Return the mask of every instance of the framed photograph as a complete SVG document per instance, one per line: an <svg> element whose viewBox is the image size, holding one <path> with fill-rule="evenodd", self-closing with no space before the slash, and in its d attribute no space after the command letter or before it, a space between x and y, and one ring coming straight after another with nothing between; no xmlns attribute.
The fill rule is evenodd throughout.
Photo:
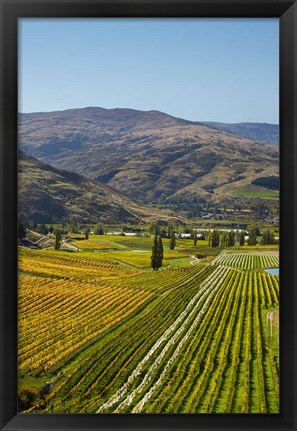
<svg viewBox="0 0 297 431"><path fill-rule="evenodd" d="M296 186L297 6L295 1L136 1L1 1L1 352L1 430L131 430L296 430Z"/></svg>

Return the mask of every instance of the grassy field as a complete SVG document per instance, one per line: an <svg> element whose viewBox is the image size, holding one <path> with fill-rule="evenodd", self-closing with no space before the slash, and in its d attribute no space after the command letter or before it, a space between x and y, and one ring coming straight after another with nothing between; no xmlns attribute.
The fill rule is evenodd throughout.
<svg viewBox="0 0 297 431"><path fill-rule="evenodd" d="M85 250L120 250L129 248L136 249L151 249L151 243L152 241L150 237L141 237L143 238L118 235L91 235L89 239L85 241L85 236L81 234L74 234L70 236L77 240L72 243L80 249ZM168 244L169 240L164 239L164 244Z"/></svg>
<svg viewBox="0 0 297 431"><path fill-rule="evenodd" d="M110 236L106 235L74 240L81 252L19 249L19 397L23 412L52 413L278 413L279 408L278 308L279 298L279 278L257 270L278 265L277 249L253 248L244 247L243 251L214 249L200 242L196 248L190 240L177 240L177 247L171 251L165 239L164 244L164 261L161 269L153 272L150 266L150 252L151 238ZM47 381L51 389L45 394L39 391Z"/></svg>
<svg viewBox="0 0 297 431"><path fill-rule="evenodd" d="M279 193L278 191L266 189L266 187L256 186L258 185L249 184L236 189L236 190L231 193L235 196L252 197L266 199L279 199Z"/></svg>

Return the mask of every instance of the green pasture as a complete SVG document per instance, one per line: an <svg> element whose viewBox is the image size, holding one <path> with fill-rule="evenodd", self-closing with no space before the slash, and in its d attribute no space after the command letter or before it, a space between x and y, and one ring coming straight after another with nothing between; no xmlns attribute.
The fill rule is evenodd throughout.
<svg viewBox="0 0 297 431"><path fill-rule="evenodd" d="M265 187L257 186L252 184L248 184L238 188L231 193L235 196L252 197L266 199L278 199L279 197L279 192L277 191L266 189Z"/></svg>

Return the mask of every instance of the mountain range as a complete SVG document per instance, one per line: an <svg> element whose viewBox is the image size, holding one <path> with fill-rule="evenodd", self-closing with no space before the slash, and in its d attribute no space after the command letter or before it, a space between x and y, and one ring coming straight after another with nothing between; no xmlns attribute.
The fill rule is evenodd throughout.
<svg viewBox="0 0 297 431"><path fill-rule="evenodd" d="M222 130L199 123L173 117L159 111L140 111L129 109L84 108L45 113L19 114L19 140L21 148L29 154L59 169L75 172L97 182L106 184L121 193L139 202L155 204L161 196L163 200L173 200L187 196L191 197L195 196L216 201L232 197L236 191L259 177L278 176L279 150L277 145L256 141Z"/></svg>
<svg viewBox="0 0 297 431"><path fill-rule="evenodd" d="M234 124L215 122L206 122L202 123L210 127L220 130L232 133L233 134L257 141L261 141L274 144L279 145L279 125L275 124L263 123L232 123Z"/></svg>

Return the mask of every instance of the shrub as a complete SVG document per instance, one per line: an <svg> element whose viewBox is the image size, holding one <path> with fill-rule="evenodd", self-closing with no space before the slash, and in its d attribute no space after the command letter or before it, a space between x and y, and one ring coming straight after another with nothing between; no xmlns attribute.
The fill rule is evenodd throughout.
<svg viewBox="0 0 297 431"><path fill-rule="evenodd" d="M197 253L196 256L198 259L203 259L207 256L206 255L199 253Z"/></svg>
<svg viewBox="0 0 297 431"><path fill-rule="evenodd" d="M24 386L19 389L18 398L18 406L21 411L27 410L34 405L39 395L38 390L39 389Z"/></svg>

